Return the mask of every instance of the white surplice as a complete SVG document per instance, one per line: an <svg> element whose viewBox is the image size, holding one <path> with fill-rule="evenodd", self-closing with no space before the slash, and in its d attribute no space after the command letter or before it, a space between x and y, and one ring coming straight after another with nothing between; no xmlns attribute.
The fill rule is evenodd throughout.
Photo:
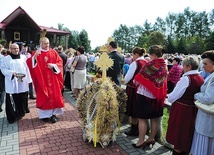
<svg viewBox="0 0 214 155"><path fill-rule="evenodd" d="M28 86L32 81L28 67L26 63L26 58L24 55L20 55L20 59L11 59L13 58L9 55L3 58L2 57L1 64L1 70L5 77L5 89L6 93L12 94L26 92L29 90L29 86ZM20 73L25 74L25 77L24 77L22 82L15 77L13 78L12 79L14 71L16 73Z"/></svg>

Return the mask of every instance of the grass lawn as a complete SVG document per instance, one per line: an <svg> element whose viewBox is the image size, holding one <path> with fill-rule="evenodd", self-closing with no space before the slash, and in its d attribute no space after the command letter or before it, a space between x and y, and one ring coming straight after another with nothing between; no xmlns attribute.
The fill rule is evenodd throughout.
<svg viewBox="0 0 214 155"><path fill-rule="evenodd" d="M164 107L164 114L162 118L162 126L163 132L162 133L162 137L165 138L168 124L169 114L166 107L165 109Z"/></svg>

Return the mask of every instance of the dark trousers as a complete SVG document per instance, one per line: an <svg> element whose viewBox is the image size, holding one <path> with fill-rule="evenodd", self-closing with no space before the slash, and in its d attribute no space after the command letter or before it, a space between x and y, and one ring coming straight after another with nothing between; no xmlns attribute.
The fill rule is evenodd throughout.
<svg viewBox="0 0 214 155"><path fill-rule="evenodd" d="M11 94L6 93L6 113L7 119L9 123L12 123L25 115L25 112L28 107L28 92L23 92L25 93L12 94L12 96L9 95ZM13 99L14 103L12 101Z"/></svg>
<svg viewBox="0 0 214 155"><path fill-rule="evenodd" d="M5 78L0 69L0 108L1 108L4 101L5 95Z"/></svg>
<svg viewBox="0 0 214 155"><path fill-rule="evenodd" d="M65 87L66 88L70 90L71 90L71 82L70 73L71 72L67 71L65 77L64 83Z"/></svg>
<svg viewBox="0 0 214 155"><path fill-rule="evenodd" d="M5 95L5 91L1 91L0 94L0 108L2 108L2 104L4 103Z"/></svg>
<svg viewBox="0 0 214 155"><path fill-rule="evenodd" d="M33 83L29 83L29 93L30 97L33 97Z"/></svg>

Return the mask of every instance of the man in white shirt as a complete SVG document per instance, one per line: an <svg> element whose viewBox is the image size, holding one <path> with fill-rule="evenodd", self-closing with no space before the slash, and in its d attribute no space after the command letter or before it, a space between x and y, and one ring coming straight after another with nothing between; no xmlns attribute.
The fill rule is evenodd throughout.
<svg viewBox="0 0 214 155"><path fill-rule="evenodd" d="M12 123L18 120L24 116L25 114L29 112L28 105L28 92L29 88L28 86L31 81L32 83L32 81L28 67L26 63L26 57L22 55L21 56L19 52L19 48L18 44L13 43L10 47L11 53L2 59L1 64L1 70L3 74L5 77L5 82L6 102L6 113L7 119L9 123Z"/></svg>

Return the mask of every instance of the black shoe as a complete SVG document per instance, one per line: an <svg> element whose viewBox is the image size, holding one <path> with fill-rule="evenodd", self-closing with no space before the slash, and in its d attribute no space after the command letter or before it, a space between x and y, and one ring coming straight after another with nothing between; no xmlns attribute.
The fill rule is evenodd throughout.
<svg viewBox="0 0 214 155"><path fill-rule="evenodd" d="M125 132L126 135L129 136L138 136L139 134L138 127L137 123L135 126L135 124L131 124L131 129L130 130Z"/></svg>
<svg viewBox="0 0 214 155"><path fill-rule="evenodd" d="M58 122L57 121L57 119L55 115L54 114L51 118L51 122L54 123Z"/></svg>
<svg viewBox="0 0 214 155"><path fill-rule="evenodd" d="M137 146L136 144L132 144L133 147L138 149L141 148L145 148L145 144L143 142L141 145Z"/></svg>
<svg viewBox="0 0 214 155"><path fill-rule="evenodd" d="M17 117L16 120L17 121L23 118L21 117Z"/></svg>
<svg viewBox="0 0 214 155"><path fill-rule="evenodd" d="M3 110L0 106L0 112L4 111Z"/></svg>
<svg viewBox="0 0 214 155"><path fill-rule="evenodd" d="M188 155L188 153L180 152L180 153L175 151L174 149L172 155Z"/></svg>
<svg viewBox="0 0 214 155"><path fill-rule="evenodd" d="M8 123L11 124L17 121L15 120L8 120Z"/></svg>
<svg viewBox="0 0 214 155"><path fill-rule="evenodd" d="M43 118L42 121L47 122L49 121L49 118Z"/></svg>
<svg viewBox="0 0 214 155"><path fill-rule="evenodd" d="M37 97L31 96L28 98L35 100L36 98Z"/></svg>

